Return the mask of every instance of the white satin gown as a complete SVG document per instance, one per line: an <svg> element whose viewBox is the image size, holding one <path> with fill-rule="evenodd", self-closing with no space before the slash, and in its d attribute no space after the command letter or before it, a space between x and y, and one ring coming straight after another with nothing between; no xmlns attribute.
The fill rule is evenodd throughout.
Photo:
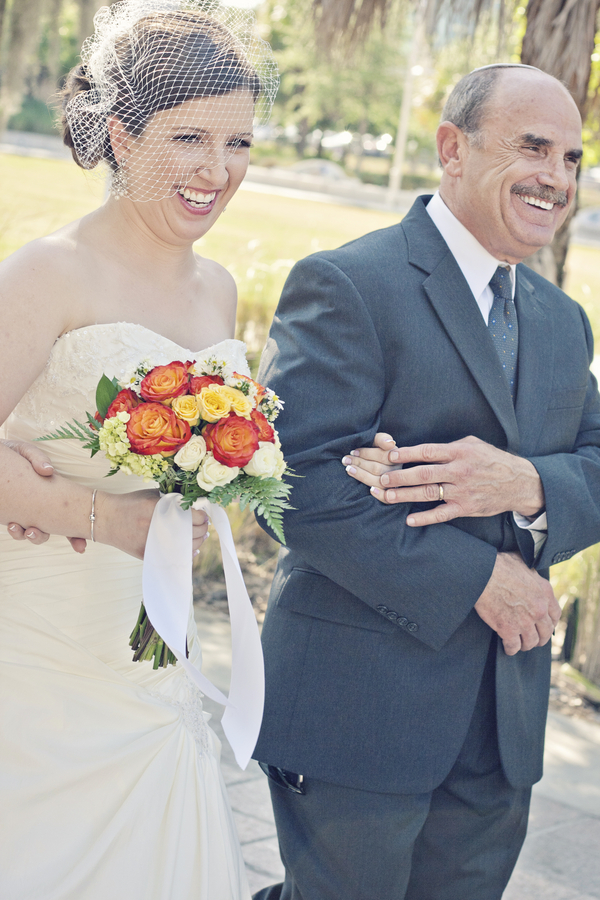
<svg viewBox="0 0 600 900"><path fill-rule="evenodd" d="M241 854L219 766L220 743L206 723L199 693L179 666L154 671L150 663L133 663L128 638L138 616L141 598L141 562L111 547L89 543L84 555L75 554L64 537L53 537L40 547L12 540L3 527L0 536L0 898L7 900L246 900L250 897ZM122 378L146 358L154 365L194 358L194 354L142 326L121 323L83 327L57 339L46 367L4 425L4 437L30 441L95 408L95 388L102 373ZM101 453L92 459L77 440L42 443L59 474L88 486L119 493L147 487L138 478L121 474L104 479L109 466ZM235 356L237 372L247 372L243 343L227 340L216 346ZM192 616L187 634L191 660L200 667L201 652Z"/></svg>

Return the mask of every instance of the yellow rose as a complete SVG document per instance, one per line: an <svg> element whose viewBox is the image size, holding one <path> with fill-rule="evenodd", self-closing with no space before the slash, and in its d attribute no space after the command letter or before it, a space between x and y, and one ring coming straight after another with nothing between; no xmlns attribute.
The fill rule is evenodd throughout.
<svg viewBox="0 0 600 900"><path fill-rule="evenodd" d="M197 425L200 417L200 412L195 397L190 395L184 395L173 399L172 404L172 408L178 418L184 420L191 426Z"/></svg>
<svg viewBox="0 0 600 900"><path fill-rule="evenodd" d="M223 386L219 385L214 385L202 389L200 393L195 396L199 412L202 419L208 422L213 423L228 415L231 409L231 400L226 395L222 395L220 391Z"/></svg>
<svg viewBox="0 0 600 900"><path fill-rule="evenodd" d="M253 403L241 390L225 385L223 385L216 388L221 395L230 399L231 404L231 408L238 416L249 419L253 408Z"/></svg>

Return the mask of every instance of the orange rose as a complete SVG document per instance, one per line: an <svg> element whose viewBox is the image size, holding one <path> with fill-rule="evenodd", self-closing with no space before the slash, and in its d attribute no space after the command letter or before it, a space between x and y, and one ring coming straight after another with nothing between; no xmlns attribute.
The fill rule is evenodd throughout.
<svg viewBox="0 0 600 900"><path fill-rule="evenodd" d="M223 379L219 376L213 376L206 375L202 376L193 376L190 381L189 390L190 394L198 394L205 387L212 384L216 384L223 385L224 383Z"/></svg>
<svg viewBox="0 0 600 900"><path fill-rule="evenodd" d="M263 413L255 409L251 413L251 419L258 429L258 438L260 442L275 442L275 433L273 428Z"/></svg>
<svg viewBox="0 0 600 900"><path fill-rule="evenodd" d="M248 376L234 372L233 375L234 378L247 383L254 386L256 390L256 403L258 403L262 400L266 393L266 388Z"/></svg>
<svg viewBox="0 0 600 900"><path fill-rule="evenodd" d="M230 415L221 419L213 424L208 424L203 431L203 435L206 441L207 449L212 452L216 460L227 467L242 467L247 464L259 447L258 429L252 421L230 413Z"/></svg>
<svg viewBox="0 0 600 900"><path fill-rule="evenodd" d="M155 366L143 379L140 386L140 392L143 398L148 401L165 403L170 406L170 401L174 398L188 393L189 383L189 378L186 364L180 361L174 361L165 366Z"/></svg>
<svg viewBox="0 0 600 900"><path fill-rule="evenodd" d="M191 429L187 422L178 418L172 410L160 403L144 403L130 411L130 418L127 424L127 435L133 452L143 455L150 455L158 453L169 457L191 438Z"/></svg>
<svg viewBox="0 0 600 900"><path fill-rule="evenodd" d="M142 402L136 393L130 389L124 389L119 392L108 408L106 418L111 418L121 411L125 411L129 412L137 407Z"/></svg>

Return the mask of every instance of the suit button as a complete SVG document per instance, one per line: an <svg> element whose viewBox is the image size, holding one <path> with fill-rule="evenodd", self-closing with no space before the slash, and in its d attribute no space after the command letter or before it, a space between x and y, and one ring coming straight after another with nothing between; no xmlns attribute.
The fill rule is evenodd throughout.
<svg viewBox="0 0 600 900"><path fill-rule="evenodd" d="M416 632L418 629L418 625L413 622L409 622L407 626L407 630L410 632Z"/></svg>
<svg viewBox="0 0 600 900"><path fill-rule="evenodd" d="M379 605L376 607L377 611L378 611L384 614L388 614L389 610L385 605Z"/></svg>
<svg viewBox="0 0 600 900"><path fill-rule="evenodd" d="M397 625L404 627L408 626L408 619L404 617L399 617L397 620Z"/></svg>
<svg viewBox="0 0 600 900"><path fill-rule="evenodd" d="M393 610L389 610L385 615L389 620L394 621L398 618L398 614L394 611Z"/></svg>

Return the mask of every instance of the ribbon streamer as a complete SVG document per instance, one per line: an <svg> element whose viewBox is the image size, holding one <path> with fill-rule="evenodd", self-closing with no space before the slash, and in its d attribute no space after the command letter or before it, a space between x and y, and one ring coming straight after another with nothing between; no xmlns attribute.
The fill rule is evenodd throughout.
<svg viewBox="0 0 600 900"><path fill-rule="evenodd" d="M207 696L225 706L222 725L240 768L246 769L258 737L264 707L264 666L258 626L242 576L227 515L223 509L206 499L196 501L193 508L205 510L212 522L219 538L223 560L232 633L232 671L228 698L186 658L186 638L192 600L192 510L181 510L179 493L162 495L155 508L146 543L143 568L143 600L149 620L190 677Z"/></svg>

